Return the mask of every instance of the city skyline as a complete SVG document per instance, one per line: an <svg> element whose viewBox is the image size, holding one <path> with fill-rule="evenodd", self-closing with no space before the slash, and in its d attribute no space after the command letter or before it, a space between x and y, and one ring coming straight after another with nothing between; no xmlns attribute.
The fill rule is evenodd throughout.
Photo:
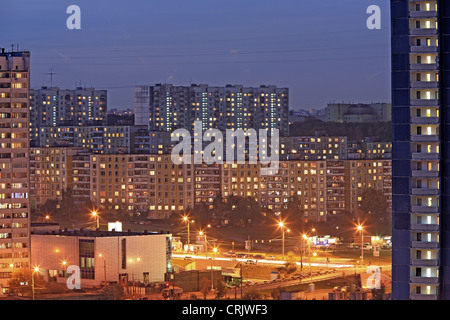
<svg viewBox="0 0 450 320"><path fill-rule="evenodd" d="M12 44L31 51L34 70L31 76L31 88L54 85L64 88L83 86L108 89L110 108L126 109L133 106L133 86L167 82L176 85L204 84L223 86L230 84L241 84L245 86L275 85L291 88L291 109L321 108L331 101L390 102L389 37L389 2L376 3L381 7L382 30L368 30L365 23L369 16L366 12L372 1L354 1L318 3L314 1L284 1L274 6L269 2L261 2L256 6L249 3L228 2L206 7L204 1L189 3L174 1L154 4L137 0L132 7L117 3L98 1L94 4L81 0L76 3L81 9L81 30L67 30L66 25L66 9L71 3L66 1L56 5L49 0L22 7L20 2L9 4L4 12L2 28L6 30L1 46L10 51ZM8 13L19 9L27 22L22 25L13 25ZM40 33L47 34L44 38L38 37ZM340 81L344 74L347 81ZM127 15L119 14L126 11Z"/></svg>

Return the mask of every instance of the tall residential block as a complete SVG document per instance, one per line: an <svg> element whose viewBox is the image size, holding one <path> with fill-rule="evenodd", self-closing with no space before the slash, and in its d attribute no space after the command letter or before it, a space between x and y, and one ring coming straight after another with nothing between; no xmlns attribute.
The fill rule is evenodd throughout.
<svg viewBox="0 0 450 320"><path fill-rule="evenodd" d="M58 87L42 87L39 89L30 90L30 137L33 143L38 140L39 129L45 127L76 126L107 126L107 91L88 88L78 87L74 89L61 89Z"/></svg>
<svg viewBox="0 0 450 320"><path fill-rule="evenodd" d="M6 52L3 48L0 53L0 227L0 285L3 292L7 292L8 282L12 272L18 268L29 267L29 178L28 169L29 146L28 131L29 105L28 101L30 77L30 52Z"/></svg>
<svg viewBox="0 0 450 320"><path fill-rule="evenodd" d="M223 87L214 87L206 85L176 86L169 84L157 84L153 86L140 86L135 88L135 125L147 125L151 131L166 131L171 132L176 129L182 128L190 131L194 131L194 122L201 121L203 131L210 129L218 129L222 131L229 129L241 129L245 130L252 129L278 129L281 136L287 136L289 132L288 112L289 106L289 89L274 86L246 87L239 85L227 85Z"/></svg>
<svg viewBox="0 0 450 320"><path fill-rule="evenodd" d="M392 187L393 223L393 268L392 297L396 300L427 300L450 299L450 237L449 169L450 161L449 130L450 119L448 111L450 74L448 68L450 54L447 47L450 28L450 3L446 1L407 1L391 0L392 38L392 118L393 126L392 169L393 183Z"/></svg>

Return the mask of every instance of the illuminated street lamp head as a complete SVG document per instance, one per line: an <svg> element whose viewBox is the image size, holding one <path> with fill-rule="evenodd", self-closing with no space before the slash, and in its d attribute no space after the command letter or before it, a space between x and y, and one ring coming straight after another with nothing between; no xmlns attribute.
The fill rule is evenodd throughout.
<svg viewBox="0 0 450 320"><path fill-rule="evenodd" d="M278 226L282 228L283 226L284 228L284 223L280 221L278 225Z"/></svg>
<svg viewBox="0 0 450 320"><path fill-rule="evenodd" d="M215 246L213 249L214 254L215 252L216 254L218 250Z"/></svg>
<svg viewBox="0 0 450 320"><path fill-rule="evenodd" d="M34 267L34 271L37 272L39 271L39 268L38 267Z"/></svg>
<svg viewBox="0 0 450 320"><path fill-rule="evenodd" d="M136 260L138 261L136 262L140 262L141 260L141 258L139 256Z"/></svg>
<svg viewBox="0 0 450 320"><path fill-rule="evenodd" d="M92 214L94 217L97 216L97 212L95 211L93 211Z"/></svg>
<svg viewBox="0 0 450 320"><path fill-rule="evenodd" d="M14 265L12 263L9 265L11 269L12 267L13 269Z"/></svg>
<svg viewBox="0 0 450 320"><path fill-rule="evenodd" d="M308 238L306 234L303 234L303 237L306 241Z"/></svg>
<svg viewBox="0 0 450 320"><path fill-rule="evenodd" d="M200 235L202 236L204 234L203 231L200 231L199 234Z"/></svg>
<svg viewBox="0 0 450 320"><path fill-rule="evenodd" d="M363 228L361 225L358 225L357 228L360 232Z"/></svg>
<svg viewBox="0 0 450 320"><path fill-rule="evenodd" d="M186 216L184 216L183 219L184 221L188 221L188 217Z"/></svg>

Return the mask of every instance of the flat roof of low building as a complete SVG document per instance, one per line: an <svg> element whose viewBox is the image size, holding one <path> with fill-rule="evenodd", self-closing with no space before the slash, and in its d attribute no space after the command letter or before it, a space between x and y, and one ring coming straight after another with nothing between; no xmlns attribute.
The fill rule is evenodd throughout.
<svg viewBox="0 0 450 320"><path fill-rule="evenodd" d="M90 237L94 238L99 237L114 237L135 236L158 235L168 235L172 233L165 231L149 231L145 230L142 232L130 231L132 230L118 232L113 230L113 231L96 230L86 229L74 230L62 229L57 230L40 230L32 231L30 235L40 235L63 236L67 236Z"/></svg>

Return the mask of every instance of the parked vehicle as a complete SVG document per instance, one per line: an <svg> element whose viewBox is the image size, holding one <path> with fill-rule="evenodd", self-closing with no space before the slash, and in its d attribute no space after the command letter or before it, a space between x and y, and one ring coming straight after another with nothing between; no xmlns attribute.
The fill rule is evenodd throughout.
<svg viewBox="0 0 450 320"><path fill-rule="evenodd" d="M181 297L184 289L177 287L173 288L166 288L161 291L163 298L167 299L168 298L172 298L172 297L176 299Z"/></svg>

